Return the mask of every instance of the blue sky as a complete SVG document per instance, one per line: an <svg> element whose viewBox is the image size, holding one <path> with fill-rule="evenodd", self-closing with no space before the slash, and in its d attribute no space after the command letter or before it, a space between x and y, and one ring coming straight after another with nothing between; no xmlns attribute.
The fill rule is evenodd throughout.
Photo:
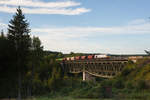
<svg viewBox="0 0 150 100"><path fill-rule="evenodd" d="M74 52L97 53L102 53L125 54L133 54L138 53L136 54L144 53L144 49L150 49L150 18L149 20L150 14L150 0L0 0L0 29L4 29L6 33L8 23L14 14L18 5L20 5L26 17L30 24L31 31L31 35L38 36L41 40L45 50L60 51L64 53L68 53L72 51Z"/></svg>

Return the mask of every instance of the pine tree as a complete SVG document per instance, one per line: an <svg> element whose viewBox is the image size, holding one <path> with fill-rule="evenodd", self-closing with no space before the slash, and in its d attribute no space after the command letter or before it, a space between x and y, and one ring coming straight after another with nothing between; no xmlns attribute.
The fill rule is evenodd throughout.
<svg viewBox="0 0 150 100"><path fill-rule="evenodd" d="M29 32L30 34L29 23L28 24L27 20L25 20L25 16L24 16L20 7L20 5L17 10L17 11L13 17L14 18L10 20L8 27L8 38L11 42L14 47L15 47L16 51L16 57L17 55L16 59L17 63L18 81L18 100L21 100L21 96L22 80L23 72L26 68L26 63L27 59L26 59L28 55L31 42L30 44L30 37Z"/></svg>
<svg viewBox="0 0 150 100"><path fill-rule="evenodd" d="M1 32L1 37L4 38L4 33L2 29Z"/></svg>

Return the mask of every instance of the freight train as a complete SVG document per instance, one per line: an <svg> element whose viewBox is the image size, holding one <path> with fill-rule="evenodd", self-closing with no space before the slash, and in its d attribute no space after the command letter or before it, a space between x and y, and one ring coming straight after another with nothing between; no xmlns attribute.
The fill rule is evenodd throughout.
<svg viewBox="0 0 150 100"><path fill-rule="evenodd" d="M68 61L79 60L83 60L90 59L88 60L93 59L102 59L106 58L105 59L110 57L107 55L89 55L87 56L81 56L71 57L63 58L63 61Z"/></svg>
<svg viewBox="0 0 150 100"><path fill-rule="evenodd" d="M127 59L135 61L133 60L138 59L140 59L144 57L149 57L150 59L150 51L145 50L145 52L148 54L133 54L135 55L131 54L127 55L111 54L92 54L84 56L69 57L63 58L62 57L61 61L69 61L80 60L84 60L99 59L107 59L111 58L112 59Z"/></svg>

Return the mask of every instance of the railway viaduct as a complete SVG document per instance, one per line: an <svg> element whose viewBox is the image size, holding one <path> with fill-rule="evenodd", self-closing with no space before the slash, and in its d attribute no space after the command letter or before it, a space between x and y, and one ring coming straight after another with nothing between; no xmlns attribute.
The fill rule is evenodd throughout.
<svg viewBox="0 0 150 100"><path fill-rule="evenodd" d="M111 58L96 59L92 59L78 60L71 60L67 61L67 60L62 62L61 64L63 68L66 72L73 73L83 73L83 81L87 80L91 80L92 78L92 76L94 76L106 78L112 78L119 73L120 73L125 66L127 64L128 60L127 58L113 57Z"/></svg>

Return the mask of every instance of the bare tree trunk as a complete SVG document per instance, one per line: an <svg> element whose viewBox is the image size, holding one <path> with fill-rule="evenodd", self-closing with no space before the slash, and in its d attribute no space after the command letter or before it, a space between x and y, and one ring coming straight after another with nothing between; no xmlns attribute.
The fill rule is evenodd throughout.
<svg viewBox="0 0 150 100"><path fill-rule="evenodd" d="M35 68L34 70L35 63L34 65L35 61L33 56L32 60L33 58L32 65L32 75L31 79L32 77L31 82L31 96L33 96L34 95L33 90L33 82L35 75Z"/></svg>
<svg viewBox="0 0 150 100"><path fill-rule="evenodd" d="M25 96L30 97L31 97L31 87L28 83L27 88L27 95ZM30 80L30 82L31 82L31 81Z"/></svg>
<svg viewBox="0 0 150 100"><path fill-rule="evenodd" d="M17 64L18 62L17 66L18 64L18 100L21 100L21 90L22 86L21 81L21 71L19 58Z"/></svg>
<svg viewBox="0 0 150 100"><path fill-rule="evenodd" d="M21 100L21 86L22 88L21 83L21 72L19 70L18 75L18 100Z"/></svg>

